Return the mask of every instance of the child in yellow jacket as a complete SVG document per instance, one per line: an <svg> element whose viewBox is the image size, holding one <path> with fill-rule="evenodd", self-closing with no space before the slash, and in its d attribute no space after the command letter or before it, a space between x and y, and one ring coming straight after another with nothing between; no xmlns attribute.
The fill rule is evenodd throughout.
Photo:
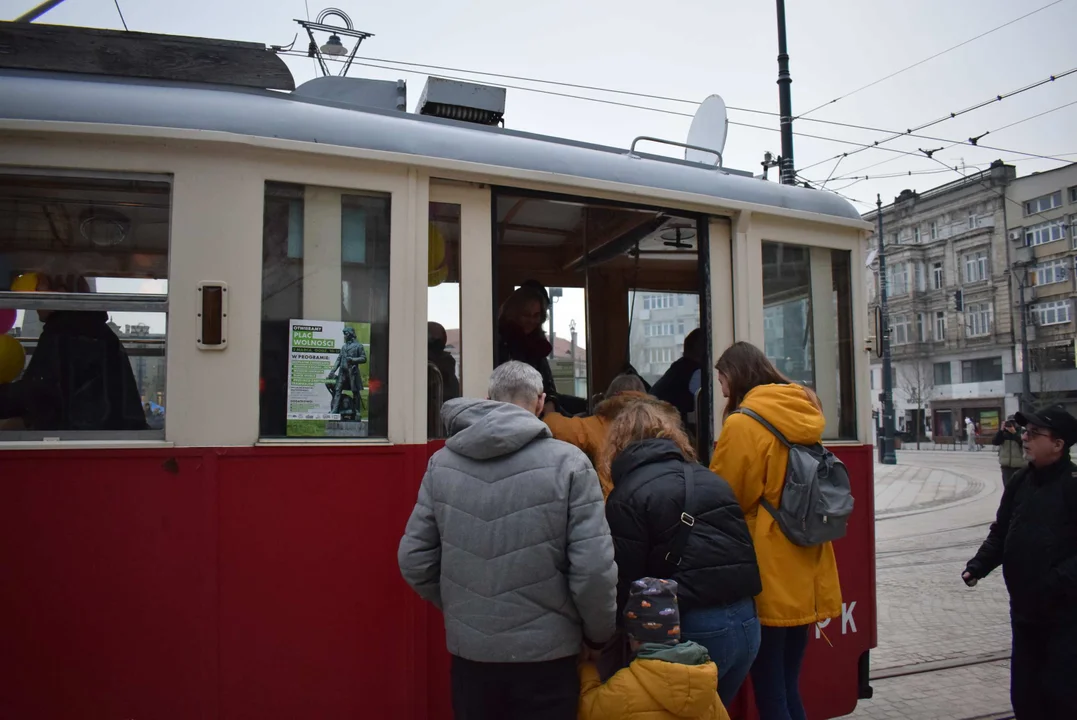
<svg viewBox="0 0 1077 720"><path fill-rule="evenodd" d="M703 647L693 642L681 642L676 581L643 577L632 583L624 612L624 623L635 658L627 668L621 670L603 685L594 662L583 662L580 667L581 695L578 720L731 720L717 693L718 670Z"/></svg>

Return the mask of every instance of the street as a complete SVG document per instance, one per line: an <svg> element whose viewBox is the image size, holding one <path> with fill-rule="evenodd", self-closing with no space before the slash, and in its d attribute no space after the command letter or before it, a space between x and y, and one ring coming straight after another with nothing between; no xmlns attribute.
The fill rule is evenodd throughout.
<svg viewBox="0 0 1077 720"><path fill-rule="evenodd" d="M961 570L985 537L1003 492L996 456L993 452L944 452L899 450L897 466L876 465L877 590L879 646L871 655L873 699L860 701L851 718L916 718L920 720L982 720L1012 717L1008 694L1010 642L1007 595L999 570L971 589L960 581Z"/></svg>

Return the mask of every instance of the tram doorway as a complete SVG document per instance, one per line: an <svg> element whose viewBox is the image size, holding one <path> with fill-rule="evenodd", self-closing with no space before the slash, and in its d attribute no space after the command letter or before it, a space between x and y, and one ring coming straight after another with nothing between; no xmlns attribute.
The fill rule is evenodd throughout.
<svg viewBox="0 0 1077 720"><path fill-rule="evenodd" d="M708 223L697 216L667 210L571 197L527 193L509 189L494 190L492 207L494 364L535 351L533 347L507 348L508 335L520 337L533 330L535 320L526 321L522 332L509 300L521 286L538 284L537 292L546 294L549 310L541 316L542 333L550 340L547 359L561 413L579 415L591 412L612 380L623 372L638 374L649 388L684 354L686 337L700 327L702 356L693 362L699 364L698 391L681 411L703 457L709 457L713 436L712 418L713 389L709 323Z"/></svg>

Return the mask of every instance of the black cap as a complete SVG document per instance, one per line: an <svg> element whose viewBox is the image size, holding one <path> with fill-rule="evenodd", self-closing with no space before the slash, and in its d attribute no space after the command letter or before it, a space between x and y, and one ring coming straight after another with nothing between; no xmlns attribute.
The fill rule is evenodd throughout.
<svg viewBox="0 0 1077 720"><path fill-rule="evenodd" d="M1077 443L1077 419L1060 405L1055 405L1034 413L1016 413L1015 418L1020 425L1025 426L1031 425L1049 430L1068 446Z"/></svg>

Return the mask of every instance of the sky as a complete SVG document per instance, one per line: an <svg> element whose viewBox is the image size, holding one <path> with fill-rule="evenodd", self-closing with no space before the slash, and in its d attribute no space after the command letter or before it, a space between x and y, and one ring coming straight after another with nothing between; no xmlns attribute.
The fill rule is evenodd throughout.
<svg viewBox="0 0 1077 720"><path fill-rule="evenodd" d="M767 1L679 0L661 4L639 0L550 0L540 3L477 0L359 3L338 0L333 4L351 15L356 28L373 33L358 53L396 71L355 66L349 75L408 81L408 110L413 110L428 74L444 74L649 106L687 116L596 103L508 88L505 124L510 128L624 147L640 134L685 141L695 105L422 68L407 68L398 62L421 63L579 84L698 101L717 92L730 107L778 112L775 3ZM1050 7L796 120L793 131L869 145L889 134L813 122L808 118L897 130L918 126L1077 66L1077 0L907 0L901 4L871 0L791 0L786 3L793 114L805 112L1039 8ZM931 127L922 133L943 139L901 138L884 146L916 153L993 131L979 142L1002 149L960 146L934 154L943 163L970 171L1000 158L1016 165L1019 176L1060 166L1063 162L1027 157L1023 153L1077 159L1077 78L1077 73ZM323 10L316 0L185 0L118 0L130 30L233 39L287 45L300 28L292 21ZM804 179L839 189L863 212L872 208L878 193L886 205L905 187L921 191L961 177L934 160L871 149L835 161L830 159L857 146L799 135L794 142L794 160ZM730 110L729 119L767 128L730 127L724 153L727 166L759 173L764 151L780 154L777 117ZM68 0L37 22L123 29L113 0ZM566 338L572 318L583 328L583 296L575 292L558 303L556 333ZM317 76L311 59L287 58L297 84ZM36 4L38 0L0 0L0 17L12 18ZM845 176L938 171L934 173L858 181ZM1072 102L1076 104L1004 129L999 128Z"/></svg>

